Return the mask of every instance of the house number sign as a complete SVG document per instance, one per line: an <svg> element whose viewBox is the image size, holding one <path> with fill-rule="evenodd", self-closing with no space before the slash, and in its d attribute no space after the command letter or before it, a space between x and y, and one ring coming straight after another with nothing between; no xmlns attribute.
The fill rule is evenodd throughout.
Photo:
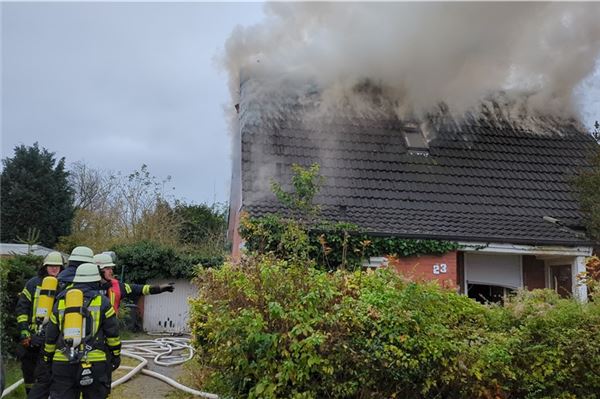
<svg viewBox="0 0 600 399"><path fill-rule="evenodd" d="M447 264L441 263L443 264L434 264L433 267L433 274L437 274L436 275L443 273L447 273Z"/></svg>

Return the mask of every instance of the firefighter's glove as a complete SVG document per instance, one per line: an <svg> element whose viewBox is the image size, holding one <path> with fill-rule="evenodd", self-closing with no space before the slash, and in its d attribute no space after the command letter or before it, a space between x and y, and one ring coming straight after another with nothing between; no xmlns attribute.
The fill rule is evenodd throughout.
<svg viewBox="0 0 600 399"><path fill-rule="evenodd" d="M45 337L40 334L34 334L31 338L31 346L34 347L39 347L43 346L45 341Z"/></svg>
<svg viewBox="0 0 600 399"><path fill-rule="evenodd" d="M119 367L121 363L121 357L119 356L113 356L111 360L111 363L112 371L114 371L119 368Z"/></svg>
<svg viewBox="0 0 600 399"><path fill-rule="evenodd" d="M160 287L160 292L174 292L174 286L171 282L170 284L162 285Z"/></svg>
<svg viewBox="0 0 600 399"><path fill-rule="evenodd" d="M31 342L31 335L29 331L27 330L21 330L19 339L20 343L23 347L27 348L30 346Z"/></svg>

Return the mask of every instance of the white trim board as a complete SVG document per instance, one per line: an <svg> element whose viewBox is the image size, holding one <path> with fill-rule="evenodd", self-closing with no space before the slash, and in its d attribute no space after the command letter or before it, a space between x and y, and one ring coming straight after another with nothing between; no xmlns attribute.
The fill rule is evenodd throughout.
<svg viewBox="0 0 600 399"><path fill-rule="evenodd" d="M533 255L550 255L573 256L591 256L592 252L592 247L577 247L555 246L535 246L514 244L492 243L462 242L457 243L461 246L460 251L467 252L493 253Z"/></svg>

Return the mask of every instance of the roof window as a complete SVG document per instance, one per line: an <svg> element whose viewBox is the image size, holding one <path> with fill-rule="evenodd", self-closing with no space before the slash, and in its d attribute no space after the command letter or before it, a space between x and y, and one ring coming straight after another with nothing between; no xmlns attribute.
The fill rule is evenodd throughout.
<svg viewBox="0 0 600 399"><path fill-rule="evenodd" d="M428 142L421 129L418 123L410 121L404 123L402 131L403 131L407 147L408 147L409 153L415 153L419 155L426 155L429 153L429 149Z"/></svg>

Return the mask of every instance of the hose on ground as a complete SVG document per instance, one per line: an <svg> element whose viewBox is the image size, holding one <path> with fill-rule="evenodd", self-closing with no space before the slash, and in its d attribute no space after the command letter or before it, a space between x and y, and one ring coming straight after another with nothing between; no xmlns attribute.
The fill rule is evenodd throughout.
<svg viewBox="0 0 600 399"><path fill-rule="evenodd" d="M192 395L210 399L218 399L219 397L215 394L199 391L188 387L172 379L154 371L149 370L145 368L148 363L148 359L152 359L155 364L162 366L172 366L181 364L191 359L194 353L194 349L190 344L188 338L174 337L163 337L152 340L126 340L122 341L122 355L140 361L136 367L124 366L118 367L129 371L122 377L112 382L111 387L113 388L133 378L136 374L141 373L158 379L176 388ZM8 395L20 386L25 380L21 379L8 387L2 394L2 398Z"/></svg>
<svg viewBox="0 0 600 399"><path fill-rule="evenodd" d="M24 383L24 379L21 379L19 380L5 389L0 397L1 398L7 396L15 390L23 383Z"/></svg>

